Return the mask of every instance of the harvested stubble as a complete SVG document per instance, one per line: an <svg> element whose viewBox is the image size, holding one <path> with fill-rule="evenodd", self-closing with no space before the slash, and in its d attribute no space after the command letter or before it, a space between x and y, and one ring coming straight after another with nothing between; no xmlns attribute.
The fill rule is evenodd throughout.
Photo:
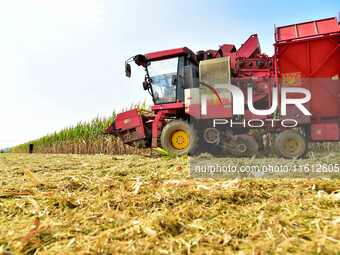
<svg viewBox="0 0 340 255"><path fill-rule="evenodd" d="M339 194L334 192L340 183L337 179L189 179L189 158L165 158L158 156L125 156L87 155L0 154L0 254L12 253L37 254L70 254L74 253L91 254L134 253L180 254L184 253L217 254L315 253L336 254L340 251L340 205ZM230 157L230 163L236 160Z"/></svg>

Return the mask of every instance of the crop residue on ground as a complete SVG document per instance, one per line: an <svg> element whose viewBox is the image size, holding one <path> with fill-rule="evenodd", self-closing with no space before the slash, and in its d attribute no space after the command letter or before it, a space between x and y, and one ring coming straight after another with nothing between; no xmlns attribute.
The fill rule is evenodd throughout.
<svg viewBox="0 0 340 255"><path fill-rule="evenodd" d="M210 254L221 253L264 254L269 252L278 253L318 253L335 254L340 252L340 197L338 191L340 183L338 179L190 179L189 158L166 158L159 156L62 155L42 154L0 154L0 254L15 254L19 253L32 254L68 254L74 252L86 254L111 253L157 253L161 254L184 253L195 253ZM340 159L340 153L335 153L336 158ZM327 154L320 154L315 157L323 157Z"/></svg>

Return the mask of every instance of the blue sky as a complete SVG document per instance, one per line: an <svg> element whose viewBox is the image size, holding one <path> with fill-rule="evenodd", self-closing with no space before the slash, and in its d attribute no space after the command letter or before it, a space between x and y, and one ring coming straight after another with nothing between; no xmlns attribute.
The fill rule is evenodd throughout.
<svg viewBox="0 0 340 255"><path fill-rule="evenodd" d="M143 68L132 65L132 79L126 78L124 72L124 61L132 55L186 46L195 52L199 50L216 49L224 43L235 44L237 48L252 34L258 33L262 51L273 56L274 25L279 26L337 16L340 9L339 1L207 1L178 0L168 1L135 0L129 1L89 0L0 0L0 148L17 145L53 132L81 121L90 120L96 116L109 116L114 109L119 110L135 102L140 102L146 99L151 103L149 96L142 88L141 82L144 76Z"/></svg>

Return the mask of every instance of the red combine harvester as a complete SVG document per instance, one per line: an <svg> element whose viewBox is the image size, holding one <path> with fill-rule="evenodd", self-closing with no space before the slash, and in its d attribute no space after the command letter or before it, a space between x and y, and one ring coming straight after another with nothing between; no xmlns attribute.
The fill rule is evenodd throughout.
<svg viewBox="0 0 340 255"><path fill-rule="evenodd" d="M303 157L307 151L309 142L339 141L340 103L340 88L339 84L340 64L340 33L339 24L336 17L281 27L275 29L275 56L269 57L261 52L257 34L251 35L245 43L237 50L234 45L224 44L217 50L200 51L195 54L186 47L134 56L125 62L126 76L131 77L131 67L128 63L132 61L145 68L146 73L143 85L144 90L148 90L153 100L152 111L139 110L135 109L118 114L114 123L105 132L114 135L130 146L150 148L160 147L174 155L181 156L197 150L197 146L226 151L238 156L250 156L255 154L260 146L252 136L254 129L261 129L261 134L276 133L275 148L278 155L286 158Z"/></svg>

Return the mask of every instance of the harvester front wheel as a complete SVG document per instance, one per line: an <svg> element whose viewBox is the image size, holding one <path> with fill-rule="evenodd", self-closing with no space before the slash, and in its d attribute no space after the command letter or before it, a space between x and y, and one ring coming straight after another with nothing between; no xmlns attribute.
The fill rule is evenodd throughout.
<svg viewBox="0 0 340 255"><path fill-rule="evenodd" d="M308 144L305 136L301 133L297 131L291 130L287 130L285 131L284 131L278 135L275 141L275 150L278 155L285 158L291 159L295 157L295 158L299 158L303 157L306 153L308 148Z"/></svg>
<svg viewBox="0 0 340 255"><path fill-rule="evenodd" d="M180 120L175 120L170 122L166 125L162 131L160 139L162 148L172 155L178 156L182 156L188 154L194 150L197 145L197 135L195 131L188 122Z"/></svg>

